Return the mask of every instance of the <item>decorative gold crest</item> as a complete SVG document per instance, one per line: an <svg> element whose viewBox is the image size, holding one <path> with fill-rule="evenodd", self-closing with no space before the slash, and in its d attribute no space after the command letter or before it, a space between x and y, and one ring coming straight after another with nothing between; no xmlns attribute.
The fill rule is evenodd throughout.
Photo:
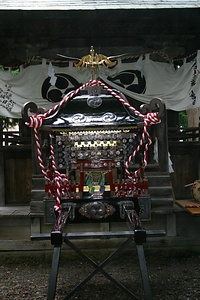
<svg viewBox="0 0 200 300"><path fill-rule="evenodd" d="M111 215L115 212L115 208L111 205L108 204L104 202L99 201L95 201L95 202L85 204L79 209L79 213L87 218L96 219L106 218Z"/></svg>

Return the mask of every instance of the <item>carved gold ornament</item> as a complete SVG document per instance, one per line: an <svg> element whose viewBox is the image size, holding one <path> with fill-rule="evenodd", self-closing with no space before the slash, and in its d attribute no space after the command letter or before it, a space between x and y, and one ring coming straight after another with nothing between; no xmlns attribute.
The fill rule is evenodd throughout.
<svg viewBox="0 0 200 300"><path fill-rule="evenodd" d="M82 57L79 62L75 63L74 66L78 68L85 68L83 67L89 68L95 70L99 67L98 66L102 65L106 67L112 67L116 66L117 62L118 61L111 61L109 58L102 54L96 54L92 45L90 52L90 54Z"/></svg>
<svg viewBox="0 0 200 300"><path fill-rule="evenodd" d="M97 79L98 75L99 67L102 66L107 68L111 68L116 66L117 64L117 58L121 58L126 57L127 54L123 54L114 56L110 56L108 57L102 54L97 54L94 50L93 46L91 46L90 53L89 55L84 56L81 58L69 57L64 55L58 54L57 55L64 58L68 60L74 61L74 65L75 67L80 69L83 68L87 68L90 70L91 74L91 79Z"/></svg>

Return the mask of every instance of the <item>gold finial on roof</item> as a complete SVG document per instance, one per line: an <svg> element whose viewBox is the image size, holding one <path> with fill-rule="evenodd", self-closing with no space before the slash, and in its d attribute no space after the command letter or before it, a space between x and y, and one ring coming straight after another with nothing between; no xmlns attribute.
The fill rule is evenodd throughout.
<svg viewBox="0 0 200 300"><path fill-rule="evenodd" d="M102 54L99 54L95 53L93 46L91 46L90 53L91 54L82 57L79 62L75 63L75 67L80 68L89 68L91 71L92 79L96 79L98 71L99 66L101 65L107 67L112 67L116 66L117 62L118 61L111 61L109 58Z"/></svg>

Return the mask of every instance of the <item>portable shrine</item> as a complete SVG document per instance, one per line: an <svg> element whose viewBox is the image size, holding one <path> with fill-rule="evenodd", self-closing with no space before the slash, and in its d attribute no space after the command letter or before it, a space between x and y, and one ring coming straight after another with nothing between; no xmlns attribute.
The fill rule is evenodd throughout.
<svg viewBox="0 0 200 300"><path fill-rule="evenodd" d="M151 202L148 192L148 181L145 174L145 170L148 160L148 151L152 142L149 128L160 122L164 109L163 102L159 99L153 99L149 105L143 105L142 112L137 111L119 91L113 90L98 79L92 79L76 90L64 96L62 101L46 112L31 102L24 105L22 115L28 126L33 127L39 164L46 182L45 187L46 196L44 200L45 208L45 219L47 223L54 223L53 231L49 234L32 235L32 239L50 239L54 249L47 300L55 299L60 250L63 242L92 264L95 270L63 299L69 299L90 279L99 271L133 299L138 299L135 295L103 270L104 266L134 240L139 260L146 300L150 300L152 297L143 248L143 244L148 236L164 236L164 230L144 230L141 224L141 220L150 219L151 213ZM91 238L125 238L126 240L112 255L99 265L82 252L71 240ZM115 222L128 222L128 231L106 232L93 232L92 224L98 222L105 222L110 223ZM90 223L91 232L67 232L67 224L78 223Z"/></svg>
<svg viewBox="0 0 200 300"><path fill-rule="evenodd" d="M64 108L60 108L53 118L51 124L47 124L42 127L45 132L50 134L50 138L49 142L55 150L51 153L46 154L48 162L48 173L49 179L45 187L47 194L47 198L45 202L46 222L50 221L54 200L58 196L56 182L54 178L55 164L61 174L66 176L61 181L61 199L57 199L55 209L58 211L60 206L66 209L71 207L69 216L70 222L88 222L103 221L108 222L124 220L125 216L124 211L124 204L137 208L137 212L142 219L150 219L150 199L148 195L148 182L144 171L145 165L143 154L146 160L146 151L143 147L143 153L139 150L138 143L142 147L141 140L144 139L145 143L149 143L148 136L142 137L144 123L143 119L127 108L118 98L120 98L128 104L124 96L115 91L114 95L102 90L97 95L91 95L84 91L69 101ZM93 91L97 91L96 86ZM136 165L137 169L133 167Z"/></svg>

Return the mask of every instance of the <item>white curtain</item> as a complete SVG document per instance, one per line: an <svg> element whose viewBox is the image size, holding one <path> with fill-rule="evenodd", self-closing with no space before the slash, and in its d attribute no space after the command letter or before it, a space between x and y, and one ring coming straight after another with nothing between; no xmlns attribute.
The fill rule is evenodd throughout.
<svg viewBox="0 0 200 300"><path fill-rule="evenodd" d="M200 51L198 51L197 56L193 61L189 62L184 61L182 66L175 70L174 66L166 62L158 62L152 61L148 55L141 57L134 63L123 62L119 59L117 66L112 69L106 69L100 66L99 75L100 79L110 86L118 90L136 100L147 103L154 98L161 98L165 102L167 109L179 111L196 108L200 107ZM22 67L18 75L12 75L10 71L0 71L0 115L15 118L21 118L21 110L24 104L30 101L34 102L39 106L48 109L55 105L55 103L61 100L64 95L71 90L75 89L90 79L90 71L87 69L80 70L75 68L71 62L68 67L59 67L48 64L43 60L42 64L30 66L26 68Z"/></svg>

